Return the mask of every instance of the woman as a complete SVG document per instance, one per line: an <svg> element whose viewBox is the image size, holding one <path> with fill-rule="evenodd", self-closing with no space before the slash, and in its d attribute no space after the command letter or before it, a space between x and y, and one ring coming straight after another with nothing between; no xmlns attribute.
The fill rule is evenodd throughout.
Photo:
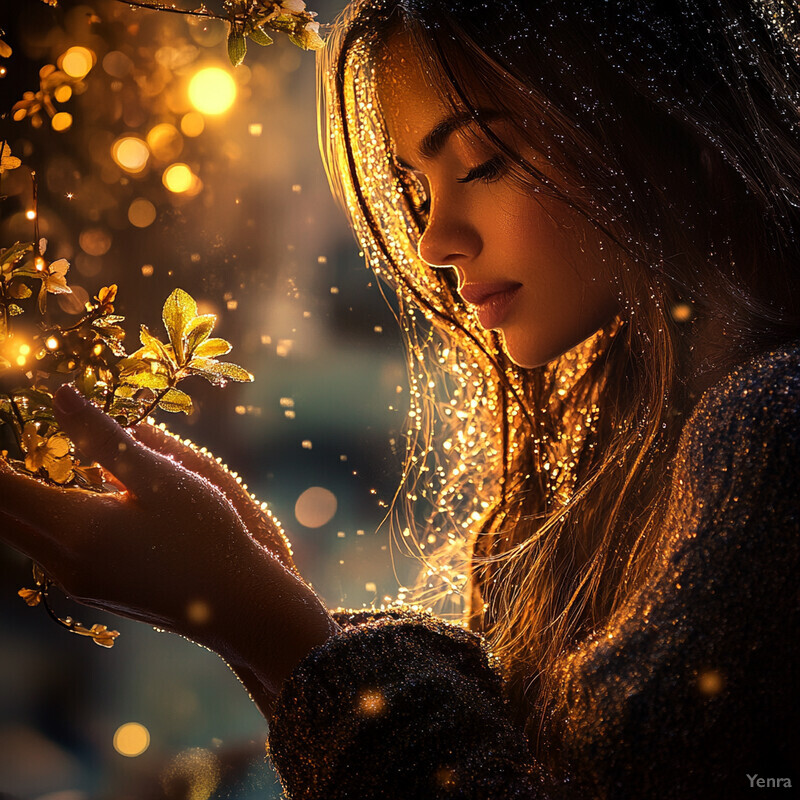
<svg viewBox="0 0 800 800"><path fill-rule="evenodd" d="M800 13L791 1L701 0L473 4L456 0L356 1L339 22L321 66L325 101L321 140L330 176L374 268L396 290L411 354L412 406L405 494L435 504L423 545L437 544L416 597L458 591L459 551L470 561L469 626L481 636L411 609L331 615L296 571L283 533L215 463L158 430L142 425L130 436L67 387L55 394L59 421L78 446L108 469L129 491L117 498L49 487L3 472L4 539L41 563L54 580L79 600L183 634L225 657L269 719L271 754L291 798L735 797L765 786L797 785L798 532L800 228ZM443 440L434 450L430 431L434 415Z"/></svg>

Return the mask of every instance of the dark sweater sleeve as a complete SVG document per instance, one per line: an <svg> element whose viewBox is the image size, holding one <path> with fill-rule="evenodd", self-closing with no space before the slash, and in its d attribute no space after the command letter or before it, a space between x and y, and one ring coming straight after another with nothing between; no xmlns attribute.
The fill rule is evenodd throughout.
<svg viewBox="0 0 800 800"><path fill-rule="evenodd" d="M670 502L651 578L605 626L573 649L558 667L559 691L544 720L538 760L533 760L522 732L509 722L498 676L479 636L414 612L344 619L345 629L309 655L284 685L270 729L269 750L289 798L486 799L692 798L749 796L751 776L776 779L795 767L789 756L797 746L798 589L800 529L800 372L797 355L734 374L704 396L684 431L674 467Z"/></svg>
<svg viewBox="0 0 800 800"><path fill-rule="evenodd" d="M490 665L488 653L479 636L424 613L407 610L380 615L338 615L345 629L309 655L284 685L270 729L269 752L290 800L380 798L384 800L454 798L533 798L533 771L522 732L513 727L506 716L500 678Z"/></svg>

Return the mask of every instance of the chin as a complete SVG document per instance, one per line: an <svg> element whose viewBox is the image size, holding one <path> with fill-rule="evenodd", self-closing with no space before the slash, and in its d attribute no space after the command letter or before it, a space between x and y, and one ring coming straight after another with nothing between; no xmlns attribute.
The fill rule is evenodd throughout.
<svg viewBox="0 0 800 800"><path fill-rule="evenodd" d="M501 331L504 351L514 364L520 368L531 369L544 366L554 361L572 349L580 345L593 336L601 326L577 336L560 338L556 337L536 336L517 337Z"/></svg>

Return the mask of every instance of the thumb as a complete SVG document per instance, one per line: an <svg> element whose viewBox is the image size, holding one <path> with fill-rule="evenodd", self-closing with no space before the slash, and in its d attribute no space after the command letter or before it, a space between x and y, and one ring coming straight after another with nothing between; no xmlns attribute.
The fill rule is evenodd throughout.
<svg viewBox="0 0 800 800"><path fill-rule="evenodd" d="M149 489L158 478L157 472L161 472L158 457L128 434L120 425L71 386L63 385L54 394L53 405L56 418L61 428L85 456L100 464L137 496Z"/></svg>

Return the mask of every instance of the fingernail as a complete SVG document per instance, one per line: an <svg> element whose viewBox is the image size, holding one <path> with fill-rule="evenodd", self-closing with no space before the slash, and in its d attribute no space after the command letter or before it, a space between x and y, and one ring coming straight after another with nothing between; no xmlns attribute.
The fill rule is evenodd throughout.
<svg viewBox="0 0 800 800"><path fill-rule="evenodd" d="M56 410L67 415L73 414L85 408L86 404L85 398L76 390L72 386L66 385L62 385L56 392L53 397L53 404Z"/></svg>

